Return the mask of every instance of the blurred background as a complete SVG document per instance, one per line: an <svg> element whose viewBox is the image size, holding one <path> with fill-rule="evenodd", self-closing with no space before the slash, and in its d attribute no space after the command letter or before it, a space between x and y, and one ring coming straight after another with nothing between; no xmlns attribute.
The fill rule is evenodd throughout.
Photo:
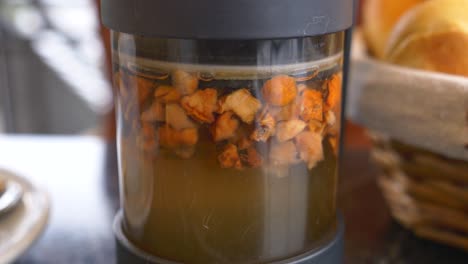
<svg viewBox="0 0 468 264"><path fill-rule="evenodd" d="M13 133L66 134L88 133L97 134L102 133L103 118L108 116L112 108L112 91L107 76L106 54L101 35L97 4L95 0L1 0L0 5L0 132Z"/></svg>

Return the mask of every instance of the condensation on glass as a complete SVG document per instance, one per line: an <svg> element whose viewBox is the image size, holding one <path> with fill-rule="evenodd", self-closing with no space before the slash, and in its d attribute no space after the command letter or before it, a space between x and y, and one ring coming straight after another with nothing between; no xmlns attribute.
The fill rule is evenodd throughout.
<svg viewBox="0 0 468 264"><path fill-rule="evenodd" d="M340 137L342 71L344 33L335 33L314 37L268 40L193 40L152 38L113 32L113 73L116 95L121 196L124 215L123 231L132 243L149 254L175 261L197 263L260 263L288 258L320 247L334 235L336 224L336 195L338 150Z"/></svg>

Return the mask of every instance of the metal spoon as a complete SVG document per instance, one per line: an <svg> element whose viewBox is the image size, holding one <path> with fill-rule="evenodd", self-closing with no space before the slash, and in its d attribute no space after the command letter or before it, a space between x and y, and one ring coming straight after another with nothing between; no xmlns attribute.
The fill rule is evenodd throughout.
<svg viewBox="0 0 468 264"><path fill-rule="evenodd" d="M5 214L12 209L18 205L23 195L23 187L18 183L10 180L6 180L4 192L0 194L0 216Z"/></svg>

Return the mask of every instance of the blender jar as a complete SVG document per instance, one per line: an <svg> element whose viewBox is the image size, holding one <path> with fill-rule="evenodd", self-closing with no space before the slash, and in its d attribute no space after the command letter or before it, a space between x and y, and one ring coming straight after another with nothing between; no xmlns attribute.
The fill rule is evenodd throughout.
<svg viewBox="0 0 468 264"><path fill-rule="evenodd" d="M290 7L283 1L216 1L212 0L196 1L119 1L102 1L103 20L112 30L113 73L115 90L121 199L122 211L117 217L115 226L118 243L138 258L157 263L335 263L340 261L342 231L337 219L336 196L342 102L342 85L346 30L350 27L352 8L348 1L336 0L325 3L314 1L298 1L298 6ZM285 21L272 18L281 14Z"/></svg>

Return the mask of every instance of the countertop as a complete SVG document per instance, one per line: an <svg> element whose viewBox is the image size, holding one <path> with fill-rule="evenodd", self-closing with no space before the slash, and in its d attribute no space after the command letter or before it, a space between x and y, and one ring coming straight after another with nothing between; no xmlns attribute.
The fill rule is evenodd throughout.
<svg viewBox="0 0 468 264"><path fill-rule="evenodd" d="M112 143L107 143L98 137L74 136L0 136L0 168L13 171L28 178L49 192L52 204L49 223L44 233L28 251L17 260L17 264L36 263L66 263L70 264L81 263L115 263L115 244L112 231L112 222L119 205L116 151ZM345 263L468 263L468 253L459 250L417 238L410 232L393 221L375 182L378 170L369 160L368 148L358 147L350 145L344 151L340 178L338 199L340 208L344 215L346 226L346 242Z"/></svg>

